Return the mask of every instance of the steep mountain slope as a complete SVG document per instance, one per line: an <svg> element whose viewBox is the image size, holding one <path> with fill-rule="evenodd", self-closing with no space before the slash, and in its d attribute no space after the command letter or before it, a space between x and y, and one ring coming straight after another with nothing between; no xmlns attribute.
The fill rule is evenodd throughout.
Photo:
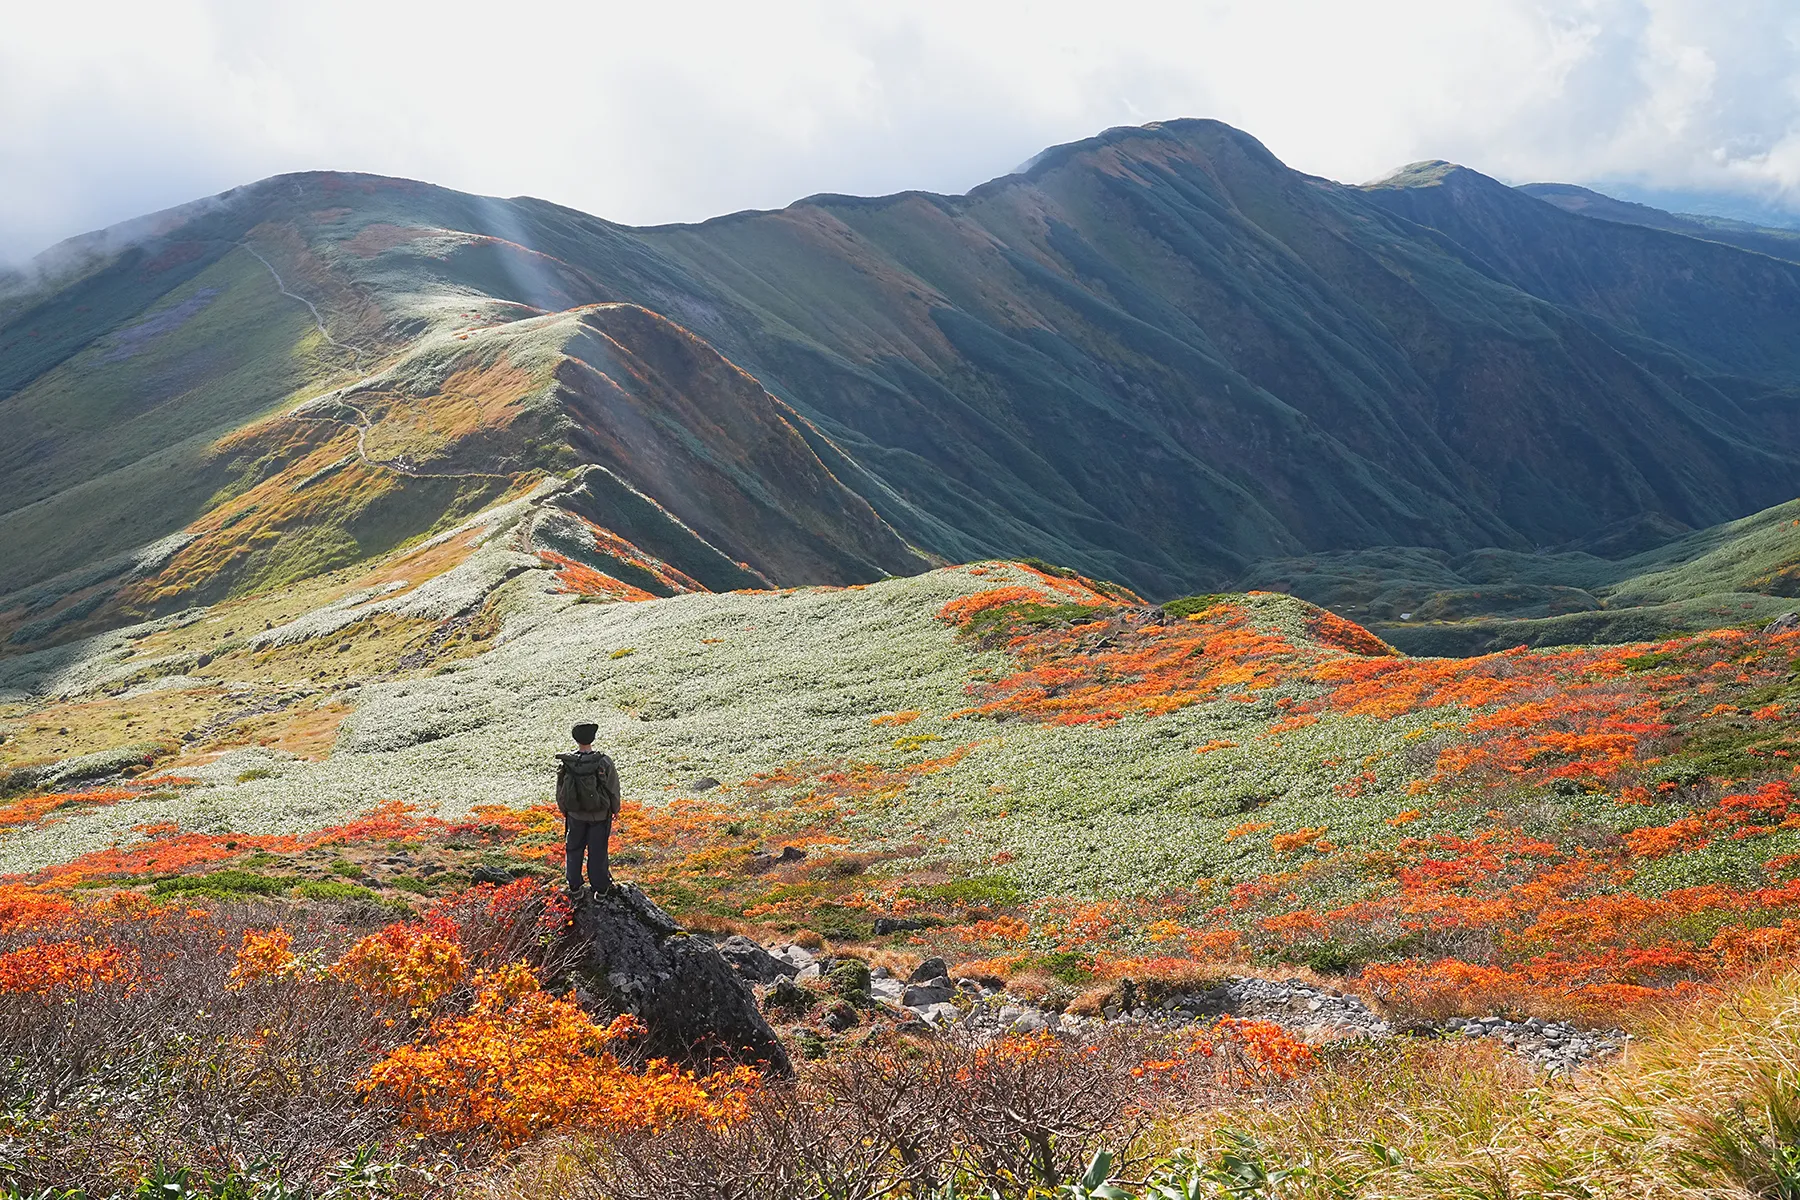
<svg viewBox="0 0 1800 1200"><path fill-rule="evenodd" d="M18 434L1 452L0 553L7 565L0 625L18 645L69 635L119 612L163 612L195 600L279 586L379 555L589 462L604 468L569 495L592 519L639 529L668 561L717 587L867 579L924 565L862 500L838 483L808 445L785 406L679 326L629 305L581 305L544 315L518 309L476 314L467 293L425 295L385 291L345 277L252 199L213 207L152 246L134 248L28 306L17 300L3 353L15 390L0 400L0 414ZM61 321L72 300L94 292L110 295L162 271L172 261L162 298L131 320L104 330ZM345 258L372 252L351 237ZM41 326L63 336L34 339Z"/></svg>
<svg viewBox="0 0 1800 1200"><path fill-rule="evenodd" d="M659 251L679 252L684 279L724 280L692 315L709 336L804 408L867 466L896 441L980 492L984 514L946 522L1016 518L1025 547L1062 561L1092 564L1156 592L1206 579L1215 565L1298 545L1416 542L1452 546L1561 541L1648 509L1694 525L1737 513L1725 493L1787 499L1796 476L1785 452L1767 450L1766 414L1748 414L1710 382L1668 376L1666 348L1533 301L1414 226L1371 211L1367 195L1288 172L1251 139L1211 122L1181 122L1114 133L1043 155L1026 176L998 181L961 199L909 195L870 202L825 197L789 210L646 234ZM1712 305L1743 283L1726 271L1685 285L1686 304ZM1082 499L1041 515L1019 511L1022 488ZM1738 368L1788 373L1793 355L1778 342ZM945 510L910 469L895 489L934 515ZM649 305L691 303L691 290L643 280ZM877 378L858 378L797 341L795 332ZM1800 274L1786 268L1768 312L1782 311ZM883 512L932 545L903 508ZM931 385L946 386L962 404L932 402ZM1671 261L1668 276L1688 279L1691 264ZM1020 479L1020 462L1048 470Z"/></svg>
<svg viewBox="0 0 1800 1200"><path fill-rule="evenodd" d="M1596 328L1638 335L1656 345L1620 346L1681 397L1695 416L1731 413L1734 402L1753 403L1732 389L1757 383L1770 390L1791 386L1800 357L1800 346L1792 332L1800 281L1793 264L1669 231L1588 220L1543 203L1476 172L1446 163L1423 163L1363 190L1376 203L1449 238L1458 256L1473 268L1603 325ZM1759 395L1764 409L1790 410L1792 396L1784 392L1778 401ZM1697 386L1685 376L1699 372L1717 377Z"/></svg>
<svg viewBox="0 0 1800 1200"><path fill-rule="evenodd" d="M1800 231L1759 225L1727 217L1671 212L1645 204L1623 200L1577 185L1553 183L1520 184L1516 190L1570 212L1600 220L1660 229L1731 245L1791 261L1800 261Z"/></svg>
<svg viewBox="0 0 1800 1200"><path fill-rule="evenodd" d="M536 200L490 200L397 180L330 174L283 176L153 220L123 251L93 240L66 250L0 301L0 419L21 433L0 456L0 610L17 646L363 561L591 464L620 502L583 515L613 537L630 508L656 529L662 549L632 548L697 581L726 561L743 581L848 582L996 552L1037 554L1166 595L1219 584L1262 557L1399 544L1459 552L1568 542L1635 519L1678 529L1714 524L1792 497L1800 469L1792 390L1800 379L1800 267L1706 241L1576 218L1467 172L1421 173L1364 190L1293 173L1250 137L1212 121L1121 129L1040 155L1029 170L959 196L825 197L694 226L630 229Z"/></svg>

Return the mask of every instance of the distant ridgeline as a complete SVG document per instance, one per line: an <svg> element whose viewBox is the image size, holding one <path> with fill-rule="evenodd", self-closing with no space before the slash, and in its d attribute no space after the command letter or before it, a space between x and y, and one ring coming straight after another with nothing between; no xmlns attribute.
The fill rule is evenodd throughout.
<svg viewBox="0 0 1800 1200"><path fill-rule="evenodd" d="M1510 639L1632 637L1636 631L1758 620L1780 608L1800 545L1785 509L1715 530L1800 492L1800 272L1793 234L1667 214L1548 184L1528 194L1448 163L1423 164L1363 188L1294 173L1249 136L1213 121L1182 121L1106 131L962 196L823 197L694 225L632 229L534 199L487 199L402 180L330 172L282 176L56 247L0 292L0 641L10 653L234 595L263 593L432 541L500 504L532 504L531 547L639 593L859 582L987 556L1038 556L1161 598L1238 584L1291 590L1375 624L1402 645L1465 652Z"/></svg>

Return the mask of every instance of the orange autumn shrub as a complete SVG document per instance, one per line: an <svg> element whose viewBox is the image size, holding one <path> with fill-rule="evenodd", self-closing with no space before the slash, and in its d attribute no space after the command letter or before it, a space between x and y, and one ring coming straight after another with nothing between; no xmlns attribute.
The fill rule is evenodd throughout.
<svg viewBox="0 0 1800 1200"><path fill-rule="evenodd" d="M1012 942L1022 941L1030 936L1030 925L1017 917L1002 916L983 919L957 926L955 931L959 941L968 944L991 941Z"/></svg>
<svg viewBox="0 0 1800 1200"><path fill-rule="evenodd" d="M1647 827L1625 833L1622 839L1635 857L1656 858L1702 845L1715 836L1724 835L1737 839L1767 835L1780 829L1800 827L1800 802L1786 780L1771 780L1751 790L1724 795L1713 805L1663 826Z"/></svg>
<svg viewBox="0 0 1800 1200"><path fill-rule="evenodd" d="M1196 959L1207 960L1223 959L1240 951L1242 936L1239 931L1232 929L1216 929L1196 933L1189 938L1189 947Z"/></svg>
<svg viewBox="0 0 1800 1200"><path fill-rule="evenodd" d="M1225 832L1224 840L1228 842L1260 832L1271 827L1273 822L1265 821L1247 821L1234 826Z"/></svg>
<svg viewBox="0 0 1800 1200"><path fill-rule="evenodd" d="M1399 652L1364 627L1327 610L1321 610L1308 621L1308 631L1323 644L1358 656L1394 658L1400 657Z"/></svg>
<svg viewBox="0 0 1800 1200"><path fill-rule="evenodd" d="M74 903L64 898L38 889L16 884L0 885L0 933L35 931L64 923L75 911Z"/></svg>
<svg viewBox="0 0 1800 1200"><path fill-rule="evenodd" d="M1645 827L1628 831L1621 835L1623 843L1633 857L1645 859L1659 858L1678 851L1697 847L1707 840L1705 824L1697 817L1689 816L1665 826Z"/></svg>
<svg viewBox="0 0 1800 1200"><path fill-rule="evenodd" d="M0 955L0 993L22 993L48 996L62 991L87 992L102 984L118 981L130 975L130 963L124 949L87 938L81 941L62 941L33 943Z"/></svg>
<svg viewBox="0 0 1800 1200"><path fill-rule="evenodd" d="M1023 669L1002 679L969 685L969 692L982 702L964 713L1028 719L1063 725L1111 724L1134 712L1154 717L1224 694L1246 699L1281 682L1299 650L1281 635L1253 628L1243 606L1224 603L1190 618L1167 624L1113 627L1100 647L1087 645L1068 629L1028 627L1011 638L1006 647L1019 659ZM945 619L965 624L968 616L940 613Z"/></svg>
<svg viewBox="0 0 1800 1200"><path fill-rule="evenodd" d="M527 876L500 887L480 885L443 897L432 904L421 920L422 929L461 948L466 967L492 968L520 958L533 958L566 927L573 911L567 896L540 880ZM557 848L560 863L560 837Z"/></svg>
<svg viewBox="0 0 1800 1200"><path fill-rule="evenodd" d="M332 976L407 1006L413 1015L420 1015L464 980L468 967L460 945L419 925L395 924L360 939L331 969Z"/></svg>
<svg viewBox="0 0 1800 1200"><path fill-rule="evenodd" d="M137 792L131 789L110 788L29 796L0 806L0 827L37 822L50 813L78 805L105 806L133 797Z"/></svg>
<svg viewBox="0 0 1800 1200"><path fill-rule="evenodd" d="M1644 982L1620 982L1636 975L1626 955L1612 954L1577 961L1550 956L1502 967L1448 959L1430 963L1413 961L1374 965L1363 969L1361 982L1372 994L1401 1012L1430 1017L1500 1013L1565 1018L1596 1025L1613 1025L1633 1010L1696 998L1712 990L1705 984L1684 978L1658 987ZM1651 960L1668 956L1651 954Z"/></svg>
<svg viewBox="0 0 1800 1200"><path fill-rule="evenodd" d="M1287 1081L1315 1063L1315 1054L1311 1047L1275 1022L1222 1016L1213 1028L1216 1042L1236 1050L1253 1073L1263 1080Z"/></svg>
<svg viewBox="0 0 1800 1200"><path fill-rule="evenodd" d="M554 567L558 592L608 597L620 600L639 601L655 598L652 594L553 551L538 550L539 556Z"/></svg>
<svg viewBox="0 0 1800 1200"><path fill-rule="evenodd" d="M1727 928L1715 936L1708 948L1718 954L1726 968L1741 969L1800 957L1800 920L1789 918L1776 925L1753 928Z"/></svg>
<svg viewBox="0 0 1800 1200"><path fill-rule="evenodd" d="M1289 833L1276 835L1270 841L1271 849L1278 853L1287 853L1307 847L1322 851L1328 851L1333 848L1331 844L1323 840L1326 830L1322 828L1303 828Z"/></svg>
<svg viewBox="0 0 1800 1200"><path fill-rule="evenodd" d="M298 961L292 950L292 935L288 930L279 927L268 930L246 930L233 967L228 977L227 987L232 990L239 990L251 984L285 977L293 973Z"/></svg>
<svg viewBox="0 0 1800 1200"><path fill-rule="evenodd" d="M1203 1067L1210 1066L1223 1084L1260 1086L1288 1082L1316 1063L1313 1047L1294 1037L1287 1029L1272 1021L1236 1018L1228 1015L1220 1017L1214 1024L1188 1033L1185 1043L1169 1047L1162 1058L1147 1059L1131 1069L1132 1076L1194 1079Z"/></svg>
<svg viewBox="0 0 1800 1200"><path fill-rule="evenodd" d="M940 620L956 624L966 624L976 616L991 609L1014 603L1046 603L1050 600L1041 590L1014 585L980 592L954 599L944 604L937 614Z"/></svg>
<svg viewBox="0 0 1800 1200"><path fill-rule="evenodd" d="M614 1056L611 1046L643 1029L636 1019L625 1015L600 1028L575 1004L544 993L528 966L514 964L475 976L475 998L467 1014L439 1018L417 1042L397 1048L375 1065L360 1086L366 1095L382 1095L399 1105L415 1128L437 1134L484 1137L512 1147L554 1128L659 1129L682 1120L724 1125L740 1117L757 1080L747 1068L703 1079L661 1060L652 1060L640 1073L627 1069Z"/></svg>

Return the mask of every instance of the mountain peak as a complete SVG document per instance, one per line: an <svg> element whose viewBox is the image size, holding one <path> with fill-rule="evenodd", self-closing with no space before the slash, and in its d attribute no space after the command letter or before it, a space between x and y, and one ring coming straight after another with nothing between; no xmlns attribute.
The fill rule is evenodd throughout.
<svg viewBox="0 0 1800 1200"><path fill-rule="evenodd" d="M1498 182L1472 169L1447 160L1433 159L1410 163L1379 179L1360 185L1363 189L1400 188L1418 188L1462 185L1482 181L1500 186Z"/></svg>

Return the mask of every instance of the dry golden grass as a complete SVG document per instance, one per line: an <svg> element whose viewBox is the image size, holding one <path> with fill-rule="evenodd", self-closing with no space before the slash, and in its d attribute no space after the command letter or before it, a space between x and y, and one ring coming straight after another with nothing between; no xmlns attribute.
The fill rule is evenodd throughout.
<svg viewBox="0 0 1800 1200"><path fill-rule="evenodd" d="M350 706L339 699L316 705L299 705L293 709L267 715L239 723L226 735L205 747L209 752L243 745L259 745L311 761L323 760L331 754L340 726L351 711Z"/></svg>
<svg viewBox="0 0 1800 1200"><path fill-rule="evenodd" d="M445 379L439 393L424 397L387 392L359 394L355 399L374 422L364 443L369 455L380 460L405 455L421 460L440 455L479 430L501 426L518 416L525 399L547 381L538 373L515 366L504 356L490 364L475 364L461 368Z"/></svg>
<svg viewBox="0 0 1800 1200"><path fill-rule="evenodd" d="M722 938L742 934L759 941L764 941L755 925L736 919L705 914L693 914L683 918L683 927L691 932Z"/></svg>
<svg viewBox="0 0 1800 1200"><path fill-rule="evenodd" d="M900 949L880 948L860 948L847 952L862 958L873 968L885 968L891 975L901 979L907 978L924 961L921 954Z"/></svg>
<svg viewBox="0 0 1800 1200"><path fill-rule="evenodd" d="M1414 1197L1630 1197L1634 1200L1711 1200L1751 1197L1788 1200L1800 1194L1800 977L1789 976L1751 984L1712 1009L1665 1015L1618 1061L1596 1067L1572 1084L1549 1084L1521 1060L1490 1044L1422 1042L1348 1053L1313 1074L1312 1087L1285 1106L1240 1106L1207 1115L1194 1134L1204 1154L1231 1146L1242 1133L1270 1166L1306 1165L1281 1195Z"/></svg>
<svg viewBox="0 0 1800 1200"><path fill-rule="evenodd" d="M1110 986L1093 988L1084 991L1068 1004L1065 1010L1068 1014L1086 1017L1097 1016L1101 1014L1108 1003L1113 1000L1117 990Z"/></svg>
<svg viewBox="0 0 1800 1200"><path fill-rule="evenodd" d="M1026 971L1009 976L1006 981L1006 990L1019 999L1059 1012L1073 997L1074 989L1067 983L1046 972Z"/></svg>

